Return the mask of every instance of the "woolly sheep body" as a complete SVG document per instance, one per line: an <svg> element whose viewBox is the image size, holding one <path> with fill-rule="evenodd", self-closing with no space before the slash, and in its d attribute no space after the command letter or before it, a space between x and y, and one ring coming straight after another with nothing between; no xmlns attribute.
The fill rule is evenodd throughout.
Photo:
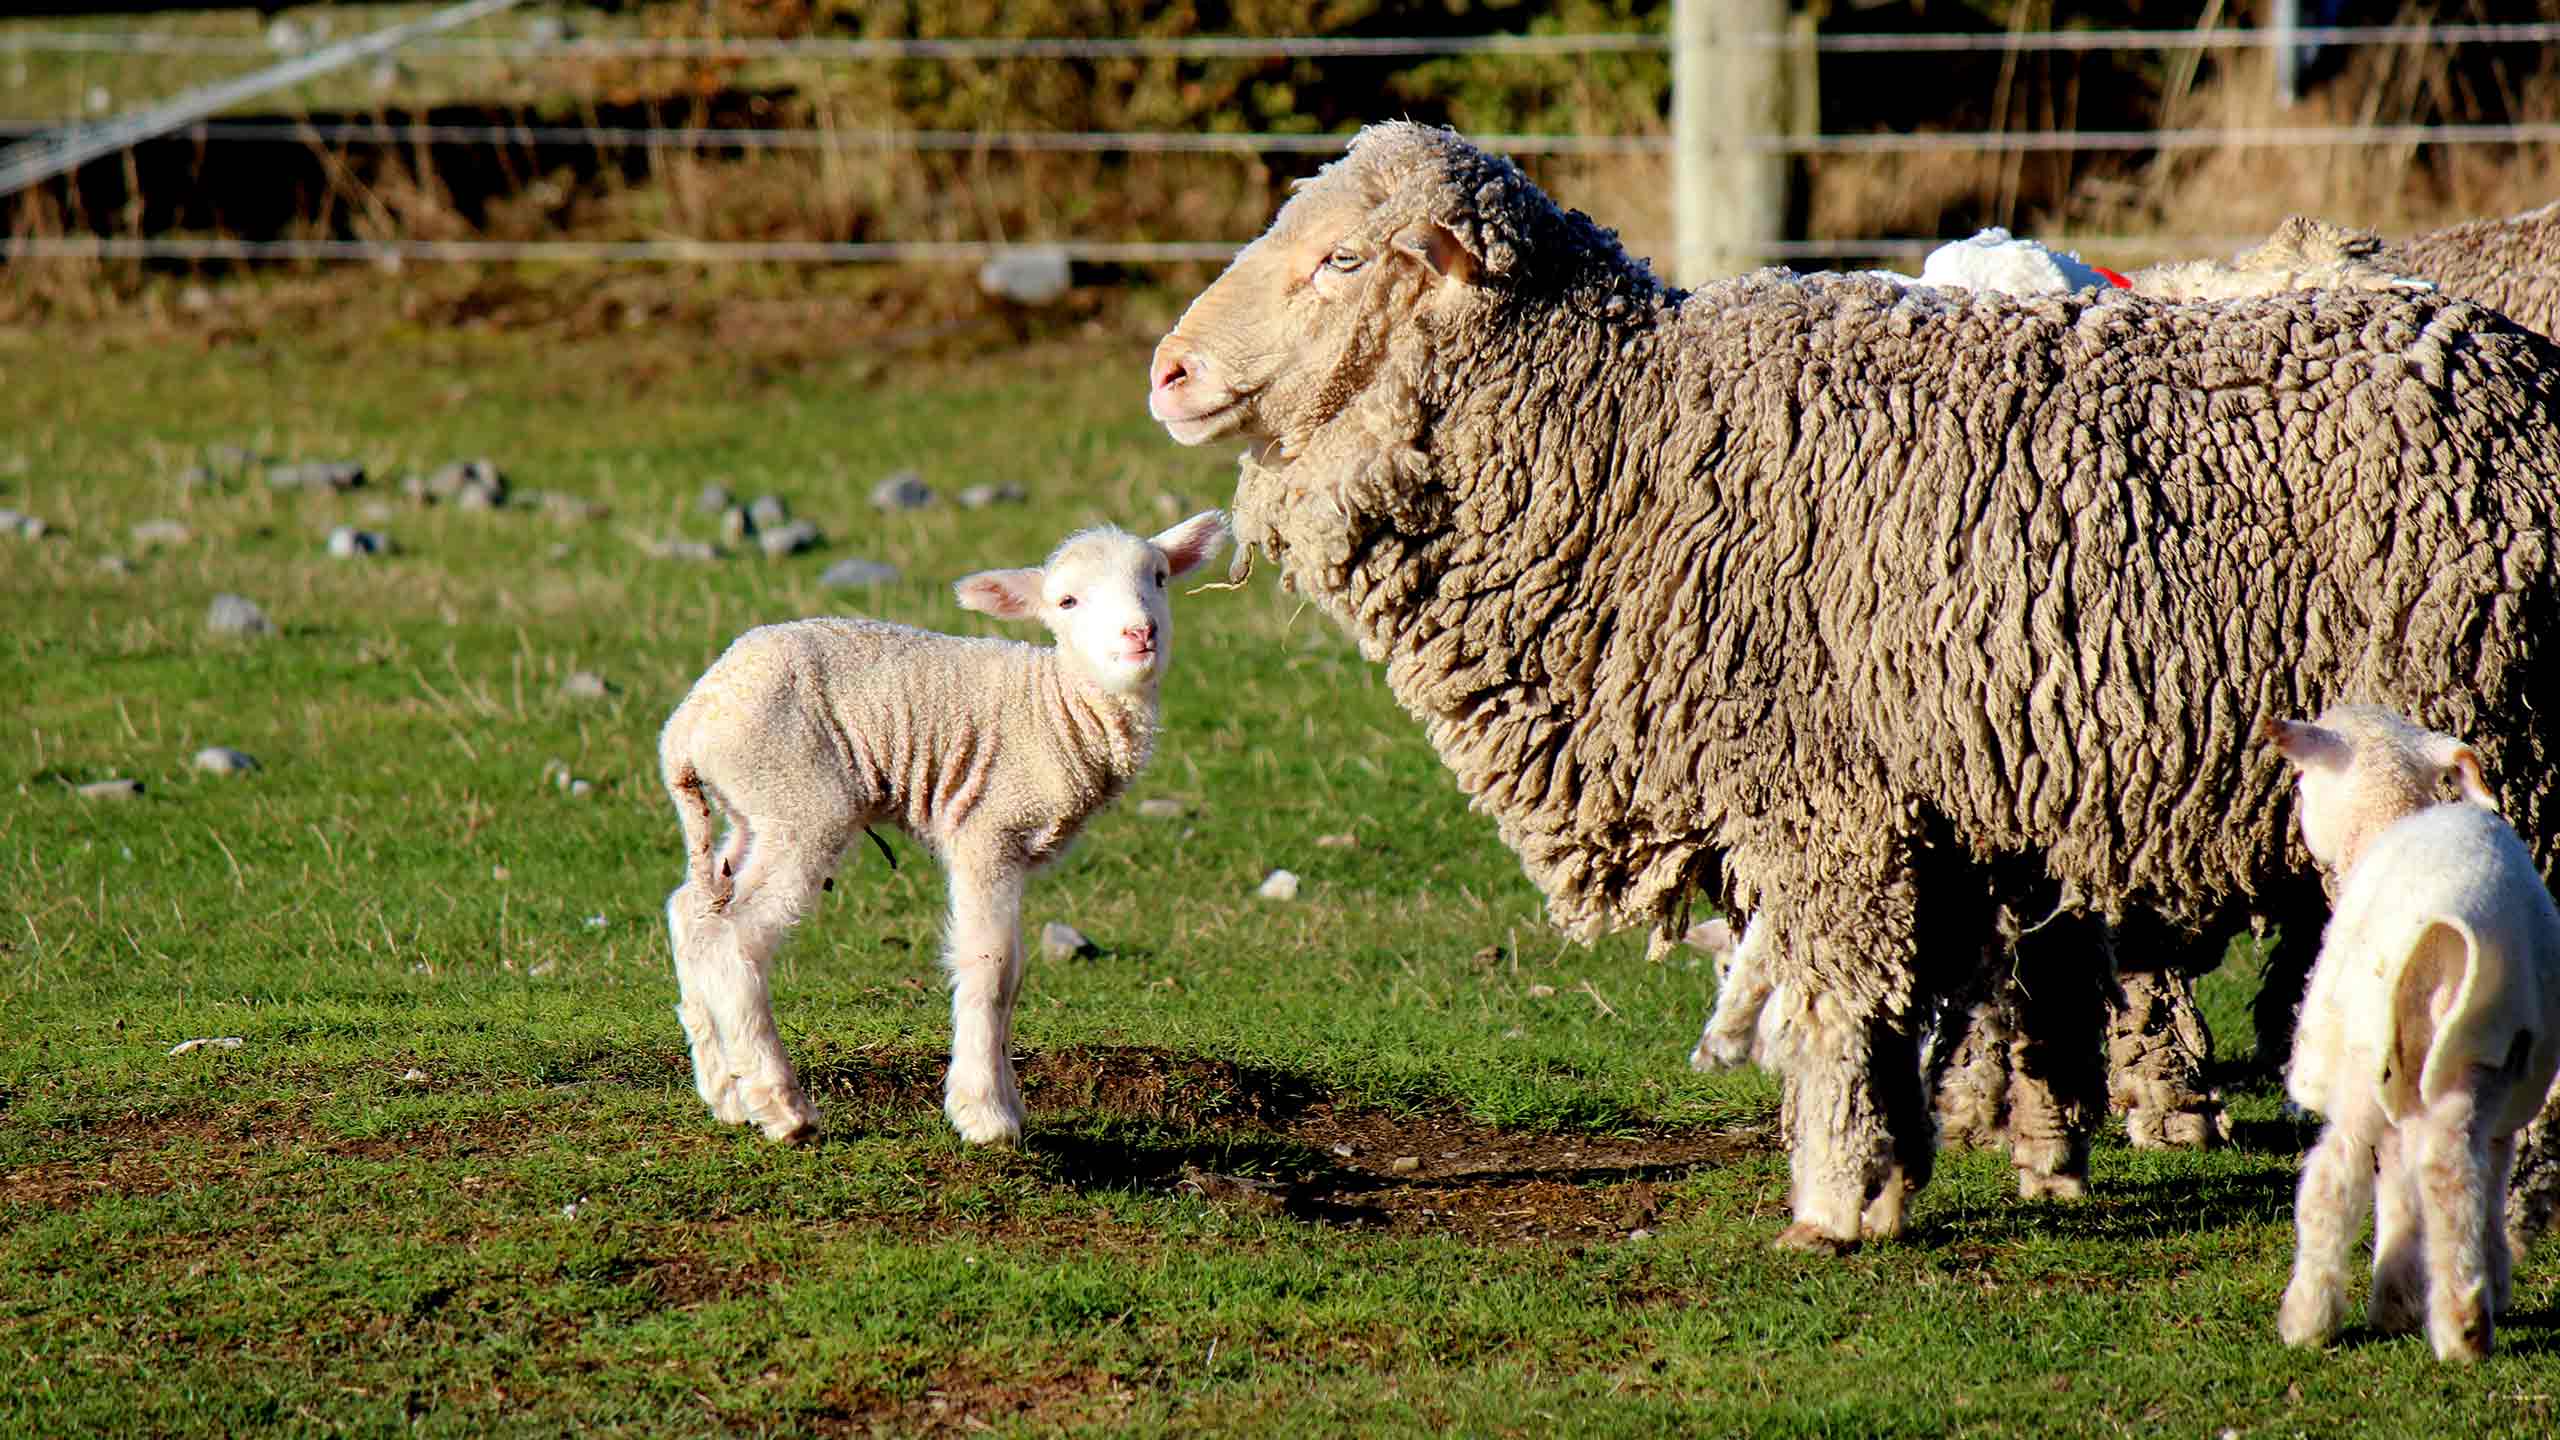
<svg viewBox="0 0 2560 1440"><path fill-rule="evenodd" d="M2388 251L2387 264L2436 283L2445 292L2494 309L2521 326L2547 336L2560 332L2560 201L2510 217L2467 222L2424 235Z"/></svg>
<svg viewBox="0 0 2560 1440"><path fill-rule="evenodd" d="M2526 623L2554 600L2546 495L2496 477L2560 470L2550 350L2477 309L2426 297L2314 291L2201 310L2118 296L2023 301L1762 273L1681 296L1502 162L1445 133L1393 124L1367 130L1195 304L1155 357L1152 406L1179 440L1242 435L1237 532L1350 631L1573 934L1635 924L1674 934L1692 894L1716 891L1772 926L1776 990L1805 1041L1784 1075L1795 1174L1793 1243L1833 1247L1899 1231L1901 1196L1927 1178L1930 1129L1916 1082L1918 1027L1995 934L1992 907L2111 915L2143 906L2192 927L2288 884L2279 787L2239 744L2254 715L2351 692L2382 697L2448 724L2501 735L2517 814L2538 819L2552 788L2552 742L2533 725L2555 698ZM1308 260L1342 273L1267 315L1280 274Z"/></svg>
<svg viewBox="0 0 2560 1440"><path fill-rule="evenodd" d="M2531 1119L2560 1069L2560 914L2518 835L2485 803L2437 803L2433 793L2448 774L2461 774L2470 795L2487 798L2475 751L2380 710L2342 706L2313 723L2269 722L2268 733L2299 770L2305 845L2339 874L2336 902L2302 1008L2287 1086L2297 1103L2326 1117L2326 1130L2304 1164L2296 1207L2297 1259L2278 1317L2288 1343L2321 1345L2334 1337L2345 1314L2344 1257L2377 1193L2372 1319L2384 1331L2414 1328L2421 1313L2440 1359L2478 1359L2493 1346L2495 1316L2509 1300L2511 1256L2504 1219L2515 1132Z"/></svg>
<svg viewBox="0 0 2560 1440"><path fill-rule="evenodd" d="M699 1094L723 1122L755 1122L770 1138L792 1143L815 1134L818 1117L780 1047L765 974L773 955L866 827L892 823L930 848L947 870L952 914L946 960L953 984L954 1048L944 1108L957 1129L973 1143L1014 1138L1023 1118L1006 1043L1024 959L1019 910L1026 872L1057 857L1091 817L1125 790L1151 757L1158 724L1157 684L1170 640L1165 578L1195 566L1226 533L1215 511L1147 540L1110 529L1071 536L1043 569L989 572L960 581L962 603L1010 618L1040 618L1060 635L1057 646L949 636L866 619L810 619L760 627L744 634L709 668L669 718L660 738L661 771L685 832L688 875L666 907ZM727 817L728 836L714 851L712 803Z"/></svg>

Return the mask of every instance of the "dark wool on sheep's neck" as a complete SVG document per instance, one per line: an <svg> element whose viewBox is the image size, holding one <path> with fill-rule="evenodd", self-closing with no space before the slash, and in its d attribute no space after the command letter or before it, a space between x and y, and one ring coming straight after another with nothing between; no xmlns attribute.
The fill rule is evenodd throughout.
<svg viewBox="0 0 2560 1440"><path fill-rule="evenodd" d="M1473 327L1396 337L1382 375L1339 418L1293 439L1285 464L1246 458L1235 507L1240 533L1353 632L1572 932L1671 923L1718 873L1816 951L1788 958L1862 1007L1902 1008L1910 976L1859 941L1912 932L1915 865L1955 864L2022 905L2144 906L2191 922L2289 873L2280 767L2249 740L2259 718L2367 699L2478 738L2523 833L2545 837L2560 690L2535 645L2555 614L2549 476L2560 474L2552 350L2475 308L2433 298L2333 292L2183 309L2130 298L2020 302L1764 273L1681 297L1633 288L1604 231L1540 225L1611 253L1531 257L1515 277L1530 297L1475 312Z"/></svg>

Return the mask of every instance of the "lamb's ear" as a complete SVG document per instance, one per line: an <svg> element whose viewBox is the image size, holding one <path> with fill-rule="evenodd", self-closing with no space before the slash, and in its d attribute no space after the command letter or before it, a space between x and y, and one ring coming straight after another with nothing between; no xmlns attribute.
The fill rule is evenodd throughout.
<svg viewBox="0 0 2560 1440"><path fill-rule="evenodd" d="M1044 573L1040 568L1018 568L981 572L964 577L953 584L957 601L965 609L1013 620L1036 618L1041 604Z"/></svg>
<svg viewBox="0 0 2560 1440"><path fill-rule="evenodd" d="M2343 737L2312 723L2271 717L2262 722L2259 736L2275 745L2281 754L2299 769L2335 767L2346 763L2351 752Z"/></svg>
<svg viewBox="0 0 2560 1440"><path fill-rule="evenodd" d="M2459 788L2467 798L2493 811L2501 810L2496 797L2486 783L2484 766L2478 752L2467 744L2441 736L2446 742L2442 761Z"/></svg>
<svg viewBox="0 0 2560 1440"><path fill-rule="evenodd" d="M1438 221L1421 221L1407 227L1396 236L1393 243L1395 249L1444 279L1463 284L1474 284L1481 270L1481 262L1448 226Z"/></svg>
<svg viewBox="0 0 2560 1440"><path fill-rule="evenodd" d="M1166 555L1173 576L1188 574L1208 559L1229 538L1227 519L1221 511L1212 510L1195 516L1153 537L1150 543Z"/></svg>

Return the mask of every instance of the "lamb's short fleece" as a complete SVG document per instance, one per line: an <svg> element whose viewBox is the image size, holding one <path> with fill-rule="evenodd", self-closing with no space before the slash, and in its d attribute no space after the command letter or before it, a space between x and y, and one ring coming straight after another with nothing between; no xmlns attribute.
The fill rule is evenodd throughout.
<svg viewBox="0 0 2560 1440"><path fill-rule="evenodd" d="M1057 645L953 637L865 619L810 619L752 629L713 664L671 716L660 739L663 776L684 827L690 873L666 905L685 1025L701 1096L724 1122L754 1121L771 1138L791 1143L815 1135L818 1116L783 1053L771 1013L767 969L779 947L866 827L891 823L929 847L945 865L951 908L946 960L954 993L954 1049L944 1109L970 1142L1008 1141L1020 1133L1023 1113L1007 1046L1023 963L1019 908L1027 872L1061 854L1085 822L1127 787L1148 761L1158 733L1158 683L1170 649L1169 580L1204 562L1227 537L1224 516L1209 511L1147 540L1110 527L1081 532L1062 543L1044 567L984 572L956 583L963 607L1049 626ZM728 835L714 856L711 803L727 817Z"/></svg>
<svg viewBox="0 0 2560 1440"><path fill-rule="evenodd" d="M2510 1259L2504 1212L2515 1132L2533 1117L2560 1066L2560 917L2526 847L2493 807L2476 752L2459 741L2369 706L2334 707L2314 723L2270 720L2265 731L2300 772L2300 820L2307 849L2337 877L2336 903L2302 1009L2288 1079L2293 1099L2328 1119L2299 1182L2297 1263L2279 1315L2279 1331L2290 1344L2322 1344L2336 1335L2345 1312L2344 1259L2378 1190L2370 1319L2381 1331L2415 1329L2421 1313L2439 1358L2476 1359L2491 1349L2495 1314L2508 1303ZM2467 799L2439 804L2436 794L2447 779L2459 780Z"/></svg>

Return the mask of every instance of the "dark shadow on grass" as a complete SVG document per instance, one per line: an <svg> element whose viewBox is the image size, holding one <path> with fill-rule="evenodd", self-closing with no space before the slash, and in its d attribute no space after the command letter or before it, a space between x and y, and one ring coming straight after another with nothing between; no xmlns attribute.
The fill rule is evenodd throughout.
<svg viewBox="0 0 2560 1440"><path fill-rule="evenodd" d="M2290 1173L2269 1173L2217 1176L2204 1181L2181 1178L2098 1185L2087 1199L2072 1201L2010 1201L1928 1213L1907 1232L1903 1241L1923 1249L2000 1246L2028 1238L2120 1242L2151 1241L2261 1225L2289 1210L2297 1179Z"/></svg>

